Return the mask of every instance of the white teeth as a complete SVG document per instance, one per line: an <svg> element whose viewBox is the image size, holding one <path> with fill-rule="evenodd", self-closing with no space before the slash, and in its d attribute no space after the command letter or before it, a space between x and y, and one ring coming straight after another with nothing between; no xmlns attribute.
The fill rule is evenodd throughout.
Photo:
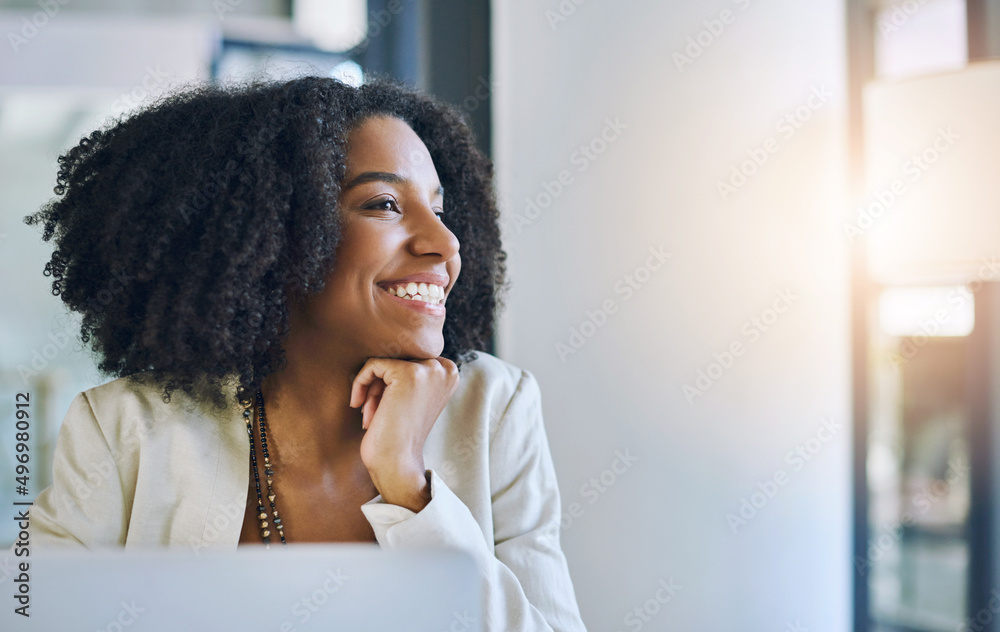
<svg viewBox="0 0 1000 632"><path fill-rule="evenodd" d="M438 305L443 304L445 296L444 289L440 286L434 284L410 282L404 286L392 287L385 288L387 292L395 296L409 300L417 300L429 303L433 305Z"/></svg>

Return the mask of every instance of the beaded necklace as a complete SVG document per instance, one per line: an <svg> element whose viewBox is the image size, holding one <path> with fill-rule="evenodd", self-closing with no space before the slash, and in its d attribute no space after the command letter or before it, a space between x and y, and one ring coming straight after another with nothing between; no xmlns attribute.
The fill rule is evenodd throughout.
<svg viewBox="0 0 1000 632"><path fill-rule="evenodd" d="M278 534L283 545L288 545L283 531L283 526L274 502L276 497L273 490L273 479L274 471L268 456L266 432L266 420L263 397L259 386L256 393L261 450L264 461L264 470L267 489L267 496L273 516L274 527ZM257 517L260 522L261 535L266 549L270 549L271 533L263 500L258 466L256 457L252 424L252 401L245 406L243 415L246 422L250 445L250 453L256 487L256 491L258 500Z"/></svg>

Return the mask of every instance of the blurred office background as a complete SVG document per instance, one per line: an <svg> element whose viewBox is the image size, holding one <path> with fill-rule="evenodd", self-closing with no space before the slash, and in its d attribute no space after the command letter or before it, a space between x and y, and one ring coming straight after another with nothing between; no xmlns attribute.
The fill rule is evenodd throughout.
<svg viewBox="0 0 1000 632"><path fill-rule="evenodd" d="M77 392L102 382L42 271L51 247L20 219L51 198L59 155L104 121L186 83L321 72L359 83L371 72L389 72L459 106L495 163L513 288L491 351L536 375L541 385L545 421L562 492L564 518L561 538L589 630L917 631L1000 630L1000 483L995 456L1000 453L1000 211L995 193L1000 171L1000 0L743 0L687 1L189 0L3 0L0 15L0 313L0 505L35 495L47 482L48 457L69 402ZM32 474L27 497L15 494L14 399L18 391L32 394ZM0 541L14 540L13 521L0 519Z"/></svg>

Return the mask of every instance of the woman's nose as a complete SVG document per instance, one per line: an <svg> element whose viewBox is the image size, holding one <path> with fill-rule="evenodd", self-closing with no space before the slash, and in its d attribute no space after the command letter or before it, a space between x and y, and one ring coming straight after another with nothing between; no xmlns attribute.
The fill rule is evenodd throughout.
<svg viewBox="0 0 1000 632"><path fill-rule="evenodd" d="M411 240L411 248L416 255L436 254L446 261L455 257L459 251L460 247L459 241L455 235L435 213L435 209L428 205L421 205L419 211L411 216L412 235Z"/></svg>

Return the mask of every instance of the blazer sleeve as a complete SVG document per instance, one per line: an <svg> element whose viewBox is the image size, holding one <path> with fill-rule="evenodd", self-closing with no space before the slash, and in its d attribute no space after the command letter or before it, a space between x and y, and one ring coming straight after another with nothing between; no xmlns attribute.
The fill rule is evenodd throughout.
<svg viewBox="0 0 1000 632"><path fill-rule="evenodd" d="M387 549L420 546L453 546L471 551L484 581L483 609L484 629L492 632L519 631L586 632L578 607L567 563L559 543L561 512L560 495L541 413L541 397L537 382L531 372L523 371L514 393L489 442L489 461L494 541L492 552L483 536L483 532L471 512L431 468L431 501L418 513L398 506L382 503L380 495L361 507L371 523L380 545Z"/></svg>
<svg viewBox="0 0 1000 632"><path fill-rule="evenodd" d="M52 484L39 493L29 511L29 531L32 546L71 545L90 547L124 545L127 528L126 505L116 460L108 441L85 394L80 392L72 401L58 434L53 460Z"/></svg>

